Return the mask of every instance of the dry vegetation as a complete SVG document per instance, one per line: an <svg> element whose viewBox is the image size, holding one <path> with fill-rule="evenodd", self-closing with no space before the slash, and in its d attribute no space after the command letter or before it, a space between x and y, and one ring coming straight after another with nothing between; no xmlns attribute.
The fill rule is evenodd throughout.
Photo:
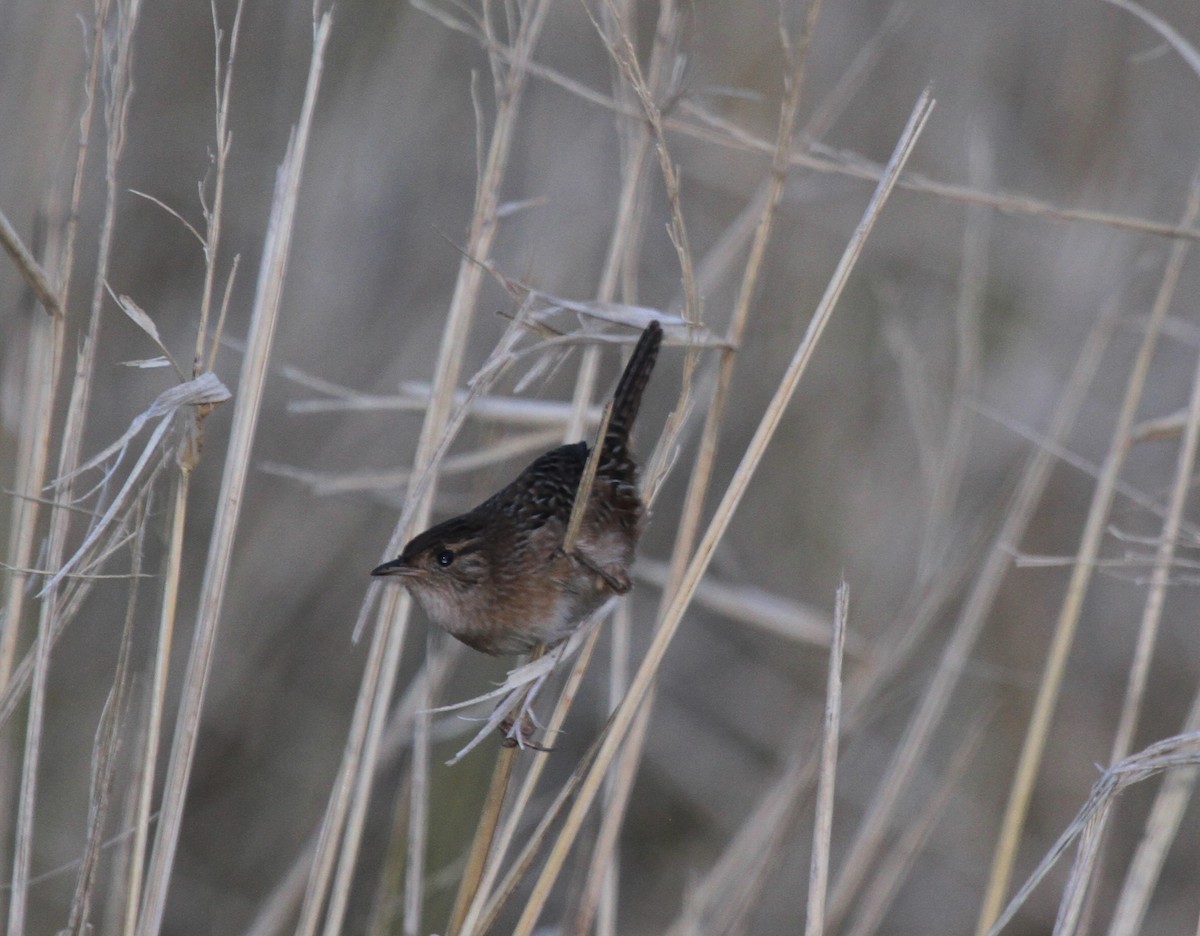
<svg viewBox="0 0 1200 936"><path fill-rule="evenodd" d="M625 0L315 4L95 0L95 6L12 0L0 14L0 528L5 532L0 678L0 900L7 934L559 933L584 934L1192 932L1197 929L1198 814L1189 806L1200 756L1200 638L1192 605L1200 524L1191 490L1200 431L1200 329L1195 322L1200 201L1200 15L1184 1L931 2L634 4ZM441 710L503 683L510 662L480 658L431 630L403 593L366 576L423 525L469 506L557 441L593 435L624 348L651 316L669 335L635 439L654 506L632 596L564 653L536 704L556 747L550 755L501 749L493 732L449 766L492 709Z"/></svg>

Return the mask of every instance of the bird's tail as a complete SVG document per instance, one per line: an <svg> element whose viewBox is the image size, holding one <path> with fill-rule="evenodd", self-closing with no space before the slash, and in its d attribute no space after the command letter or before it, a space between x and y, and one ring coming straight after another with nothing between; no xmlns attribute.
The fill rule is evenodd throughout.
<svg viewBox="0 0 1200 936"><path fill-rule="evenodd" d="M639 410L643 393L653 370L663 335L659 322L652 321L643 332L618 383L614 394L613 407L604 442L605 454L624 456L630 432Z"/></svg>

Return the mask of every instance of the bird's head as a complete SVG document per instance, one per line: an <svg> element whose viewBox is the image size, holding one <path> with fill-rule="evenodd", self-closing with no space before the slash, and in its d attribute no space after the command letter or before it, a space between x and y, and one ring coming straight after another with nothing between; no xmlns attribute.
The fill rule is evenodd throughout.
<svg viewBox="0 0 1200 936"><path fill-rule="evenodd" d="M433 621L454 635L473 628L481 617L486 615L488 585L491 569L481 525L460 517L435 526L414 538L405 546L399 557L372 570L373 576L395 576L412 593Z"/></svg>

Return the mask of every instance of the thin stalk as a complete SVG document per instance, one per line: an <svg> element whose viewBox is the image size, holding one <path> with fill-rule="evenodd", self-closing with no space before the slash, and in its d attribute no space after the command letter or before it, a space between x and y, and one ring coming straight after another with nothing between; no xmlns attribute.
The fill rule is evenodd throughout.
<svg viewBox="0 0 1200 936"><path fill-rule="evenodd" d="M1103 814L1111 810L1117 799L1127 787L1150 779L1165 771L1195 768L1200 762L1200 734L1187 734L1161 740L1107 768L1092 788L1086 802L1004 909L986 935L997 936L1074 841L1079 841L1077 858L1071 869L1067 890L1077 887L1085 880L1098 852L1099 840L1095 832L1101 823ZM1062 917L1056 923L1055 936L1059 934Z"/></svg>
<svg viewBox="0 0 1200 936"><path fill-rule="evenodd" d="M1096 563L1128 443L1162 326L1178 283L1187 253L1187 243L1180 241L1173 246L1139 351L1128 381L1125 394L1090 507L1074 565L1047 654L1047 660L1008 799L976 930L978 936L988 933L1000 913L1010 881L1025 820L1084 601ZM1182 224L1191 225L1200 213L1200 174L1194 177Z"/></svg>
<svg viewBox="0 0 1200 936"><path fill-rule="evenodd" d="M508 787L519 750L516 746L501 748L498 754L476 829L447 930L448 936L460 936L468 913L479 891L479 886L484 874L486 861L494 841Z"/></svg>
<svg viewBox="0 0 1200 936"><path fill-rule="evenodd" d="M831 843L836 770L839 745L842 691L842 665L848 614L849 589L844 581L837 592L826 694L821 762L818 782L806 913L805 936L823 936L825 929L825 907L829 878L829 856Z"/></svg>
<svg viewBox="0 0 1200 936"><path fill-rule="evenodd" d="M943 182L911 172L897 182L898 189L932 196L951 203L985 206L1009 215L1046 221L1078 223L1172 239L1200 240L1199 229L1133 216L1089 209L1068 209L1034 197L1016 193L981 191L966 185ZM772 154L775 143L702 110L693 100L683 100L675 113L664 115L663 129L739 153ZM878 184L886 168L859 153L828 149L814 142L807 148L793 150L789 158L793 167ZM564 90L585 102L620 115L641 118L640 110L542 64L532 63L528 69L531 75ZM490 53L504 60L512 60L515 50L480 32L474 25L450 15L422 0L412 0L413 5L453 30L472 37Z"/></svg>
<svg viewBox="0 0 1200 936"><path fill-rule="evenodd" d="M1047 484L1056 461L1053 452L1042 445L1031 450L1004 513L1004 520L993 540L935 670L888 766L881 772L884 779L862 821L835 882L829 917L838 921L846 914L887 836L897 804L926 755L936 727L941 724L955 690L990 615L1004 578L1012 565L1012 548L1022 540ZM1103 312L1085 342L1052 417L1046 438L1057 441L1066 437L1072 429L1120 319L1119 304L1114 300Z"/></svg>
<svg viewBox="0 0 1200 936"><path fill-rule="evenodd" d="M161 931L168 889L175 858L204 699L215 648L217 629L230 572L255 431L260 413L274 331L278 319L301 178L321 76L324 52L332 22L327 13L316 26L310 68L299 119L279 172L248 335L247 347L235 400L229 444L205 568L191 651L186 666L157 830L137 930L138 936L156 936Z"/></svg>
<svg viewBox="0 0 1200 936"><path fill-rule="evenodd" d="M536 857L548 839L550 827L557 821L570 798L577 793L601 743L601 739L597 737L565 783L561 786L545 809L541 811L535 827L529 834L523 847L516 855L508 871L497 886L483 913L478 929L471 931L487 934L492 932L501 909L520 883L529 873Z"/></svg>
<svg viewBox="0 0 1200 936"><path fill-rule="evenodd" d="M96 733L96 748L93 759L91 802L89 806L87 847L81 863L66 929L73 936L90 936L93 927L89 920L91 904L102 846L119 745L120 728L126 709L125 701L132 679L130 657L142 562L143 544L146 526L144 513L147 504L142 501L137 512L135 538L132 547L131 577L124 624L113 684L106 701Z"/></svg>
<svg viewBox="0 0 1200 936"><path fill-rule="evenodd" d="M1200 441L1200 358L1198 356L1182 441L1177 456L1176 469L1166 516L1162 525L1138 631L1138 635L1118 724L1110 752L1110 764L1116 764L1130 753L1146 691L1173 563L1189 495L1192 489L1192 478ZM1081 887L1072 892L1074 900L1060 915L1060 931L1068 936L1075 932L1082 910L1082 901L1089 888ZM1102 845L1107 837L1109 812L1098 821L1096 833ZM1200 170L1193 183L1192 200L1200 205ZM1189 252L1189 244L1180 241L1175 249L1184 256Z"/></svg>
<svg viewBox="0 0 1200 936"><path fill-rule="evenodd" d="M38 494L44 486L49 456L55 389L58 379L64 329L62 317L38 317L31 324L26 359L26 386L30 390L24 395L17 441L17 459L14 489L20 496L16 497L9 535L8 552L10 569L7 574L3 627L0 627L0 690L7 689L12 673L21 621L23 617L28 575L24 570L31 566L40 504Z"/></svg>
<svg viewBox="0 0 1200 936"><path fill-rule="evenodd" d="M216 148L214 194L211 208L205 205L206 234L204 248L206 262L193 362L193 377L202 369L219 253L227 162L232 140L228 127L233 70L236 57L244 0L238 0L230 33L229 50L222 75L221 51L220 47L222 32L218 27L216 3L210 3L213 23L214 62L215 126ZM213 337L212 352L214 356L219 343L219 334ZM212 369L211 355L207 368Z"/></svg>
<svg viewBox="0 0 1200 936"><path fill-rule="evenodd" d="M297 909L307 897L306 884L312 873L315 855L325 850L333 857L332 850L320 848L319 835L327 830L323 825L320 833L311 837L298 851L291 866L277 885L262 903L261 909L245 932L245 936L278 936L295 920ZM414 721L421 706L417 702L416 686L412 685L405 692L385 735L381 749L381 765L393 766L410 746ZM431 683L431 696L436 696L442 689L452 669L453 653L441 653L426 663L426 673ZM352 727L350 738L361 738L363 732ZM337 785L348 784L346 777L339 773ZM382 639L383 629L376 629L376 638ZM382 660L382 654L376 653L372 657ZM356 755L349 759L358 760Z"/></svg>
<svg viewBox="0 0 1200 936"><path fill-rule="evenodd" d="M368 805L380 746L394 689L407 630L407 613L412 599L405 593L398 601L393 626L378 629L384 638L378 685L365 727L360 756L363 765L353 777L345 830L331 887L324 931L325 936L336 936L341 933L363 831L366 810ZM410 836L415 817L410 812Z"/></svg>
<svg viewBox="0 0 1200 936"><path fill-rule="evenodd" d="M791 50L785 34L785 45L792 53L792 70L785 80L785 94L772 169L761 207L761 211L726 337L727 346L722 352L715 395L707 410L699 452L691 473L680 524L676 535L667 587L664 591L663 603L678 584L686 560L690 556L716 456L717 441L736 355L757 287L776 212L787 175L786 153L792 146L808 51L820 14L821 0L814 0L809 5L803 31L797 47ZM645 701L645 711L626 740L617 773L620 782L609 783L605 796L607 801L576 926L577 933L587 929L603 882L612 878L603 872L610 862L641 755L654 695L652 688ZM655 36L667 35L661 21ZM688 284L685 279L685 306Z"/></svg>
<svg viewBox="0 0 1200 936"><path fill-rule="evenodd" d="M858 903L856 918L846 936L871 936L878 931L917 856L950 806L950 801L983 740L990 717L984 716L976 719L939 781L936 789L914 821L910 821L891 851L881 863L862 899Z"/></svg>
<svg viewBox="0 0 1200 936"><path fill-rule="evenodd" d="M595 917L598 931L616 932L616 876L618 872L616 849L640 760L638 756L643 748L652 710L654 692L653 687L646 704L642 706L630 730L627 745L608 778L600 826L582 893L581 903L572 931L577 936L586 936ZM627 680L621 684L622 697L627 686ZM620 699L619 695L612 704L614 711Z"/></svg>
<svg viewBox="0 0 1200 936"><path fill-rule="evenodd" d="M184 471L177 476L167 552L163 573L163 591L160 606L158 637L154 658L144 745L140 767L133 842L129 864L129 874L123 931L124 936L134 936L141 899L156 773L166 698L166 690L176 618L190 472Z"/></svg>
<svg viewBox="0 0 1200 936"><path fill-rule="evenodd" d="M424 667L418 678L418 695L419 707L414 720L412 745L413 757L411 770L407 860L404 908L404 936L417 936L420 926L423 901L429 801L430 719L427 710L430 704L430 675Z"/></svg>
<svg viewBox="0 0 1200 936"><path fill-rule="evenodd" d="M624 740L638 708L642 704L697 585L707 567L769 443L827 325L851 271L880 212L933 106L928 91L921 95L889 163L889 171L876 190L864 216L855 231L781 383L764 414L696 552L662 618L661 623L620 707L610 720L594 762L589 769L575 801L514 931L521 936L530 935L585 817L593 802L603 777Z"/></svg>
<svg viewBox="0 0 1200 936"><path fill-rule="evenodd" d="M9 255L18 271L47 313L52 317L59 318L64 314L60 300L50 281L49 275L22 241L18 233L6 216L0 211L0 245Z"/></svg>
<svg viewBox="0 0 1200 936"><path fill-rule="evenodd" d="M619 68L625 80L636 96L655 144L670 214L669 234L678 260L684 297L683 318L697 325L700 321L699 298L692 261L692 254L681 204L679 175L666 142L662 111L656 97L656 88L648 82L641 69L635 48L628 34L620 30L613 36L603 29L590 10L585 6L585 11L607 49L611 59ZM659 32L664 36L673 36L674 2L667 2L660 9ZM620 22L612 0L606 0L612 21ZM660 56L652 63L665 67Z"/></svg>
<svg viewBox="0 0 1200 936"><path fill-rule="evenodd" d="M918 562L918 577L923 579L936 575L940 564L951 547L953 511L964 478L975 414L969 403L979 395L981 347L980 323L983 313L988 271L988 253L991 237L992 211L986 207L968 206L964 223L962 255L955 313L955 373L941 459L931 492L921 553ZM967 161L970 183L977 188L992 184L994 173L989 143L978 123L968 127Z"/></svg>
<svg viewBox="0 0 1200 936"><path fill-rule="evenodd" d="M410 489L407 506L395 529L387 552L394 554L406 538L428 522L436 486L436 466L465 415L465 405L455 421L450 420L455 391L463 366L463 353L482 282L484 267L468 258L460 264L435 368L430 399L414 459L414 475L423 481ZM358 833L346 827L352 788L364 796L370 784L350 784L350 777L373 776L377 765L367 754L376 749L369 738L355 732L382 731L382 722L368 718L366 712L386 710L386 700L378 701L377 696L390 696L398 660L399 640L375 639L357 701L351 735L335 789L326 812L297 936L313 936L323 898L329 888L333 851L343 834L355 839ZM504 79L497 77L498 110L487 154L477 181L476 201L468 233L465 258L489 257L495 233L501 186L508 164L527 68L549 9L543 0L534 0L524 11L515 46L516 56ZM401 630L406 623L410 602L385 598L376 629ZM352 848L341 851L340 862L353 864L358 853ZM378 586L370 591L359 615L364 620ZM339 874L343 881L349 880L349 868ZM356 808L355 816L365 817L365 808ZM389 660L378 659L389 648ZM512 328L506 342L516 339ZM397 659L390 659L390 650L396 650Z"/></svg>
<svg viewBox="0 0 1200 936"><path fill-rule="evenodd" d="M1186 807L1194 792L1200 769L1193 767L1174 770L1165 777L1144 824L1142 837L1130 862L1122 889L1112 916L1107 936L1136 936L1144 931L1144 918L1169 850L1177 835ZM1193 697L1192 705L1181 729L1180 734L1189 734L1200 730L1200 690Z"/></svg>
<svg viewBox="0 0 1200 936"><path fill-rule="evenodd" d="M461 934L487 934L502 902L507 898L509 889L519 877L512 877L512 871L522 863L519 858L515 860L506 879L510 884L495 885L504 857L511 845L547 762L547 758L536 758L531 764L513 800L503 825L494 839L489 860L477 887L461 929ZM551 737L558 732L574 701L579 686L590 665L599 634L599 628L595 627L586 642L567 678L557 704L547 725L546 734ZM534 834L527 842L527 850L539 839Z"/></svg>
<svg viewBox="0 0 1200 936"><path fill-rule="evenodd" d="M623 145L622 184L618 208L597 292L597 301L612 302L622 268L625 300L636 299L636 277L648 200L643 194L649 180L646 170L653 137L647 122L618 119L617 128ZM604 815L581 894L575 932L585 934L599 906L600 914L599 936L614 933L618 895L618 867L615 851L628 800L640 760L641 745L648 722L648 710L631 731L631 740L636 742L606 780ZM673 50L678 32L678 11L674 1L660 4L646 82L655 101L670 93L669 82L674 59ZM629 615L627 602L613 615L609 683L609 709L614 711L627 688L629 663ZM604 29L610 49L617 36L629 37L636 26L634 5L629 1L622 3L609 2L602 7ZM613 95L636 99L634 88L617 71L613 81ZM584 368L580 375L580 390L592 375ZM576 403L586 402L577 391Z"/></svg>
<svg viewBox="0 0 1200 936"><path fill-rule="evenodd" d="M707 409L698 452L685 497L671 562L671 570L663 600L663 604L678 585L685 566L691 555L714 468L721 426L724 418L737 350L741 344L759 283L779 203L790 167L789 155L793 145L794 130L802 94L809 49L821 9L821 0L810 0L804 29L792 56L792 71L785 81L786 95L772 156L772 167L759 217L726 334L727 348L722 350L716 386L713 397Z"/></svg>
<svg viewBox="0 0 1200 936"><path fill-rule="evenodd" d="M104 214L100 229L97 262L88 327L78 355L59 454L58 475L65 478L79 462L97 354L104 290L115 227L117 191L117 170L124 148L126 123L131 92L132 46L141 0L132 0L119 9L115 32L116 54L105 115L108 134L105 170L106 192ZM60 599L60 591L56 588L43 596L34 648L34 660L16 822L8 928L9 936L24 935L38 777L53 626ZM57 569L63 561L71 512L61 508L52 510L47 541L47 568ZM69 479L58 494L64 504L74 503L75 479ZM64 290L59 289L59 300L65 303ZM100 31L106 26L98 20L95 28Z"/></svg>

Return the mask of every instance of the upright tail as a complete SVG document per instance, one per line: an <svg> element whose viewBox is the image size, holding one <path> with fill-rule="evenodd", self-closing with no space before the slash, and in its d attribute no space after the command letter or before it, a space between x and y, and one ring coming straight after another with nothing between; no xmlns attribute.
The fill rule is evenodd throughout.
<svg viewBox="0 0 1200 936"><path fill-rule="evenodd" d="M628 458L627 447L629 435L638 412L643 393L655 365L663 334L660 324L653 320L644 330L620 379L614 394L613 407L604 442L604 452L607 457Z"/></svg>

